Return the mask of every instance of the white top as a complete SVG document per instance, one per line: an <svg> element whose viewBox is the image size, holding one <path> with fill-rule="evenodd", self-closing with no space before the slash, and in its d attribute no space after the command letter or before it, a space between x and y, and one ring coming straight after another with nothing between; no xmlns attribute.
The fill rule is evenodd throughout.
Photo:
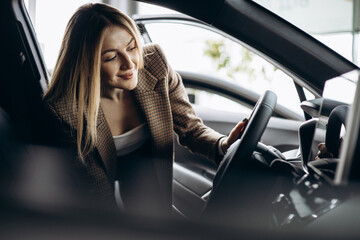
<svg viewBox="0 0 360 240"><path fill-rule="evenodd" d="M117 156L123 156L135 151L136 150L140 148L148 139L150 137L150 133L148 129L147 124L143 124L123 134L115 136L113 136L117 154Z"/></svg>

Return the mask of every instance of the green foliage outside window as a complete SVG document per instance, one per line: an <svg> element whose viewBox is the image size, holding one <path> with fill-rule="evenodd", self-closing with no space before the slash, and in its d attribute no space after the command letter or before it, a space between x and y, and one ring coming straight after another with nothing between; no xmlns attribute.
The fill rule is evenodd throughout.
<svg viewBox="0 0 360 240"><path fill-rule="evenodd" d="M261 66L260 68L254 66L258 60L256 55L250 51L243 47L241 47L238 53L240 57L241 61L236 63L232 61L231 56L223 40L207 40L204 55L210 58L213 62L218 70L225 69L229 77L235 80L238 73L245 73L248 77L247 81L252 81L258 78L261 78L267 81L271 82L272 77L273 73L278 69L273 66L270 70L266 68L269 64L266 62L260 62Z"/></svg>

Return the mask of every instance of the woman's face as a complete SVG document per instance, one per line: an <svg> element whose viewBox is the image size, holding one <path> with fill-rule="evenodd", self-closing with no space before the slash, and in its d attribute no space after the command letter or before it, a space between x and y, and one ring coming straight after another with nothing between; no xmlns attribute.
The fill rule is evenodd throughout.
<svg viewBox="0 0 360 240"><path fill-rule="evenodd" d="M101 54L101 82L103 88L116 88L120 89L131 90L135 88L137 84L137 78L139 58L138 49L135 40L132 35L127 32L124 28L117 26L110 26L105 32L104 40L102 45Z"/></svg>

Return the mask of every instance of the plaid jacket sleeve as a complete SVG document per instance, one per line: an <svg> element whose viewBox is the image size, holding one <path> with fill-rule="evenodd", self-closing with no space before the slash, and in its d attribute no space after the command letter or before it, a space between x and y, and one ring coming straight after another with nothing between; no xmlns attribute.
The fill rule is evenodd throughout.
<svg viewBox="0 0 360 240"><path fill-rule="evenodd" d="M188 147L192 152L199 153L216 162L217 163L220 161L218 151L218 141L225 136L204 125L201 119L196 114L190 103L180 75L172 69L160 47L157 45L157 49L166 65L169 90L169 96L175 131L178 134L180 143L184 146Z"/></svg>

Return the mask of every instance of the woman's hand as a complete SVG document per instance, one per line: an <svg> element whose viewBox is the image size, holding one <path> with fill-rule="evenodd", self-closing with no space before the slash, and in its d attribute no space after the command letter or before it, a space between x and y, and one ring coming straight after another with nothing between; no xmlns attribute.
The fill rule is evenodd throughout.
<svg viewBox="0 0 360 240"><path fill-rule="evenodd" d="M238 139L239 139L242 133L245 129L248 120L249 119L245 118L235 126L232 130L229 135L226 139L222 141L221 146L223 153L226 153L227 149Z"/></svg>

